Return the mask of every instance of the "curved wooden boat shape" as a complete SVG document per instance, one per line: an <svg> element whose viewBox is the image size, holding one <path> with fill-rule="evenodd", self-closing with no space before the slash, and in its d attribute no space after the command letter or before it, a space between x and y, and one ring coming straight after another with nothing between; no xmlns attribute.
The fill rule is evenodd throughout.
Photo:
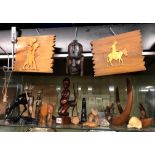
<svg viewBox="0 0 155 155"><path fill-rule="evenodd" d="M153 118L143 118L145 119L141 119L142 123L142 128L145 128L153 124L153 120L154 122Z"/></svg>
<svg viewBox="0 0 155 155"><path fill-rule="evenodd" d="M119 125L117 126L122 125L128 121L130 113L131 113L131 111L133 103L133 94L132 85L129 79L127 79L127 97L128 95L127 100L127 104L123 112L118 116L113 116L112 119L111 124L114 125Z"/></svg>

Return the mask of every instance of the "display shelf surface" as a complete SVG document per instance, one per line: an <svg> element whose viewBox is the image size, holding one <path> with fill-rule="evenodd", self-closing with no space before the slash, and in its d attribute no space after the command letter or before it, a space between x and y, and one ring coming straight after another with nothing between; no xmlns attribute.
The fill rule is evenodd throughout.
<svg viewBox="0 0 155 155"><path fill-rule="evenodd" d="M125 126L119 126L101 127L95 127L93 128L89 127L85 127L81 125L61 125L53 124L53 126L52 127L36 125L34 124L9 124L4 121L5 120L0 120L0 132L33 132L40 132L38 131L45 132L78 132L103 132L107 131L114 132L155 132L155 126L153 126L153 125L147 128L139 129L137 129L133 128L129 129Z"/></svg>

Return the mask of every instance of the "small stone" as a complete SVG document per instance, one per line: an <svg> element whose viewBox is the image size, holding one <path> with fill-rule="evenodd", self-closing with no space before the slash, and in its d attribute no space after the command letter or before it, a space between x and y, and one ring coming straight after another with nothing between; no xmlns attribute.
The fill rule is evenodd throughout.
<svg viewBox="0 0 155 155"><path fill-rule="evenodd" d="M108 120L104 118L100 120L100 126L105 127L109 127L110 125L111 124L107 121Z"/></svg>

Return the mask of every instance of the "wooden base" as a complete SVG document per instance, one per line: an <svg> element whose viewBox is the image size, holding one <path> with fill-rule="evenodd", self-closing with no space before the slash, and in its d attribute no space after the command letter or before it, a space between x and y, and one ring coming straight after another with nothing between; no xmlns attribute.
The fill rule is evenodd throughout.
<svg viewBox="0 0 155 155"><path fill-rule="evenodd" d="M57 117L56 120L56 124L71 124L71 118L67 116L59 116L61 117Z"/></svg>

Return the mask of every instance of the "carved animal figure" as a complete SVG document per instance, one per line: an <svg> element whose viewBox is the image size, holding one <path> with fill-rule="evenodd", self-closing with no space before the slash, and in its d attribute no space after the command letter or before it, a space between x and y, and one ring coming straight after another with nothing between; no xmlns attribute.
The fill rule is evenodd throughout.
<svg viewBox="0 0 155 155"><path fill-rule="evenodd" d="M19 105L23 105L24 106L24 110L21 112L22 113L18 115L16 119L16 121L18 121L22 115L27 109L27 106L26 106L28 103L28 94L26 93L24 93L20 95L16 98L15 102L10 106L11 107L6 108L5 116L5 120L6 118L7 120L12 113L16 107L19 107Z"/></svg>
<svg viewBox="0 0 155 155"><path fill-rule="evenodd" d="M118 59L119 63L121 62L122 64L123 62L122 56L124 55L127 56L128 54L126 49L124 49L120 51L115 50L118 48L116 48L117 42L114 42L112 45L112 51L108 54L107 58L107 62L111 64L112 65L113 65L112 62L112 60L116 60L117 61Z"/></svg>
<svg viewBox="0 0 155 155"><path fill-rule="evenodd" d="M5 115L5 119L14 120L12 121L18 122L22 116L25 111L28 110L29 113L29 108L32 109L34 98L33 94L32 96L32 92L33 86L31 85L26 86L28 85L26 85L24 89L24 93L19 95L15 100L10 106L6 108ZM24 107L23 111L16 116L15 118L13 117L12 116L14 110L18 107L20 107L20 105L23 105ZM30 119L32 115L30 115L29 117ZM27 107L28 104L28 109Z"/></svg>

